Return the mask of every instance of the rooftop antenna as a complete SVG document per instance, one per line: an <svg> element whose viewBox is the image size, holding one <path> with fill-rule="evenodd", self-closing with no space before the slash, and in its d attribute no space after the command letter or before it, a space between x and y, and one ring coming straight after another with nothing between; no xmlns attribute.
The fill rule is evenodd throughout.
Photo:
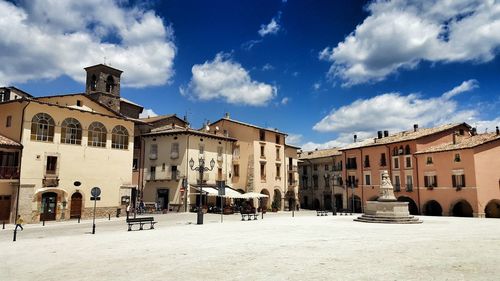
<svg viewBox="0 0 500 281"><path fill-rule="evenodd" d="M105 56L103 57L104 63L104 65L106 65L106 61L107 57Z"/></svg>

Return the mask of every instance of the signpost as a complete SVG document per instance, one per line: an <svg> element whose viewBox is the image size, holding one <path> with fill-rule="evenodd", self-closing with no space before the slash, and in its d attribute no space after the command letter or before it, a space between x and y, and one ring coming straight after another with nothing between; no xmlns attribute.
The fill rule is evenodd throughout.
<svg viewBox="0 0 500 281"><path fill-rule="evenodd" d="M94 202L93 219L92 234L95 234L95 221L96 205L96 201L100 200L101 189L98 187L94 187L91 189L91 193L92 197L89 199Z"/></svg>
<svg viewBox="0 0 500 281"><path fill-rule="evenodd" d="M221 210L220 208L221 214L221 224L223 221L223 214L224 204L223 199L225 195L225 181L217 181L218 192L219 198L220 196L221 206Z"/></svg>

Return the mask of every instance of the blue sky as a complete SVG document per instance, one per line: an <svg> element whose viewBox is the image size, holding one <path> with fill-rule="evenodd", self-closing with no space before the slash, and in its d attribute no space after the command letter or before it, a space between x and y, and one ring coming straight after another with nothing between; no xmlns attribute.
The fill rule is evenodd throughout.
<svg viewBox="0 0 500 281"><path fill-rule="evenodd" d="M289 142L310 149L342 145L350 141L355 133L362 138L374 136L378 130L398 131L412 128L414 122L426 127L449 122L466 122L478 127L480 132L500 124L498 109L500 105L499 58L500 3L493 1L427 1L423 4L404 1L270 1L199 1L181 0L144 2L95 0L83 1L21 1L7 2L0 0L0 10L6 11L5 21L0 22L0 85L14 85L37 96L83 91L85 74L82 67L104 62L123 70L122 96L141 104L152 114L186 114L194 127L199 127L206 120L215 121L228 111L232 118L266 127L277 128L290 134Z"/></svg>

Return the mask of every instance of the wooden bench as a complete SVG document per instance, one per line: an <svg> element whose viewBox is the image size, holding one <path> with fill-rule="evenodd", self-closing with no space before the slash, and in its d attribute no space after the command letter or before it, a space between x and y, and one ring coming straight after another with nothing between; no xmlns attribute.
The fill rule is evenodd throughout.
<svg viewBox="0 0 500 281"><path fill-rule="evenodd" d="M137 218L130 218L126 221L128 225L128 231L131 231L132 229L132 225L137 224L141 225L140 226L139 230L143 230L143 226L148 223L150 223L150 228L148 229L154 229L154 224L157 222L155 222L153 217L139 217Z"/></svg>
<svg viewBox="0 0 500 281"><path fill-rule="evenodd" d="M317 216L328 216L328 211L322 210L316 210L317 214Z"/></svg>
<svg viewBox="0 0 500 281"><path fill-rule="evenodd" d="M258 218L258 214L254 213L241 213L241 215L242 219L240 220L244 221L246 216L248 221L252 219L253 216L253 220L257 220Z"/></svg>

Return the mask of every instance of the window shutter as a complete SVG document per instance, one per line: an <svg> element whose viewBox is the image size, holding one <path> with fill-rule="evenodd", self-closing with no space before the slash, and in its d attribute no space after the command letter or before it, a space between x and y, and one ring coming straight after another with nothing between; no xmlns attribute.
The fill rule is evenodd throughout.
<svg viewBox="0 0 500 281"><path fill-rule="evenodd" d="M424 176L424 183L425 187L429 187L429 177L428 176Z"/></svg>
<svg viewBox="0 0 500 281"><path fill-rule="evenodd" d="M434 176L434 186L437 187L438 185L437 176Z"/></svg>
<svg viewBox="0 0 500 281"><path fill-rule="evenodd" d="M465 181L465 176L463 173L461 176L462 184L462 186L465 187L466 186Z"/></svg>
<svg viewBox="0 0 500 281"><path fill-rule="evenodd" d="M453 187L457 187L456 179L455 175L452 175L452 185Z"/></svg>

